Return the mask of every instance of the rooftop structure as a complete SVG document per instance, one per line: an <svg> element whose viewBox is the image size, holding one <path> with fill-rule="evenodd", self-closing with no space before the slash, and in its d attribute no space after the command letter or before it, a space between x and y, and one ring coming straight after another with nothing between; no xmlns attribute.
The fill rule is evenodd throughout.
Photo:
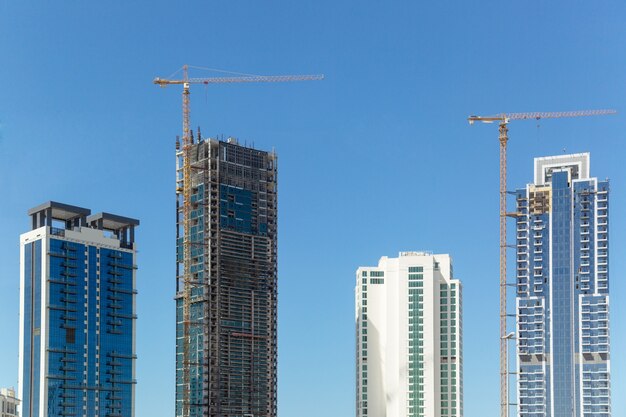
<svg viewBox="0 0 626 417"><path fill-rule="evenodd" d="M18 411L19 401L16 396L14 388L0 388L0 417L19 417Z"/></svg>

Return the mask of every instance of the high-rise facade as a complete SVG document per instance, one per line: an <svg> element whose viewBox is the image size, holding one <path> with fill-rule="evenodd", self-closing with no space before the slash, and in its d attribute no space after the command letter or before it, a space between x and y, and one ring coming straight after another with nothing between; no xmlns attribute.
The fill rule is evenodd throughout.
<svg viewBox="0 0 626 417"><path fill-rule="evenodd" d="M189 415L195 417L276 417L277 335L277 160L276 154L239 145L233 138L226 141L197 138L189 155L192 168L191 235L191 291L189 341L185 347L183 303L184 279L183 253L184 223L182 171L182 150L177 150L177 242L176 319L177 323L176 356L176 416L183 415L184 401L189 401ZM189 392L185 392L185 378L189 378ZM189 361L184 363L185 349L188 349Z"/></svg>
<svg viewBox="0 0 626 417"><path fill-rule="evenodd" d="M406 417L459 417L463 415L462 303L461 282L453 277L453 270L450 256L416 252L401 252L398 258L381 257L377 267L359 267L356 274L355 298L356 302L356 413L357 417L378 417L383 416Z"/></svg>
<svg viewBox="0 0 626 417"><path fill-rule="evenodd" d="M29 210L33 229L20 236L20 322L19 345L19 392L21 417L55 417L59 416L104 417L133 417L135 385L135 253L134 230L140 221L107 213L94 214L88 209L55 202L48 202Z"/></svg>
<svg viewBox="0 0 626 417"><path fill-rule="evenodd" d="M607 417L611 415L610 398L608 239L608 203L609 183L590 176L590 158L588 153L537 158L534 162L534 182L516 192L517 208L517 309L518 413L519 417Z"/></svg>

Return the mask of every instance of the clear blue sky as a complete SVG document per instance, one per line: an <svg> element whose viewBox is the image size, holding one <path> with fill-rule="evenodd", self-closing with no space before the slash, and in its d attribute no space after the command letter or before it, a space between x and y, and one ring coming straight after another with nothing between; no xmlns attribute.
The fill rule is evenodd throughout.
<svg viewBox="0 0 626 417"><path fill-rule="evenodd" d="M192 126L201 125L204 135L233 135L262 149L276 149L279 155L279 412L281 417L353 416L354 410L353 272L360 265L374 265L382 255L396 256L400 250L430 250L452 254L457 276L464 281L465 369L465 416L498 415L498 151L496 126L468 126L465 116L510 111L551 111L602 108L618 108L620 115L581 119L516 122L510 125L510 189L531 182L533 156L591 151L593 175L611 178L611 261L613 408L615 417L626 413L626 286L625 273L626 145L626 3L619 1L374 1L320 0L313 2L287 0L152 2L18 1L0 0L0 306L0 387L17 384L19 234L28 229L27 208L51 199L142 219L139 231L137 417L173 416L174 401L174 138L181 131L180 89L152 86L152 77L169 75L185 63L257 74L325 73L324 82L233 85L195 88L192 93Z"/></svg>

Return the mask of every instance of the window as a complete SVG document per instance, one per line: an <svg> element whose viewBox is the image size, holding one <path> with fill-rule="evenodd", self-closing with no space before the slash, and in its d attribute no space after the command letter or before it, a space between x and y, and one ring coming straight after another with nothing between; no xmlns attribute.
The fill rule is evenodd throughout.
<svg viewBox="0 0 626 417"><path fill-rule="evenodd" d="M408 268L408 272L410 273L413 272L423 272L423 266L412 266Z"/></svg>
<svg viewBox="0 0 626 417"><path fill-rule="evenodd" d="M73 328L66 328L66 344L74 344L75 342L75 329Z"/></svg>

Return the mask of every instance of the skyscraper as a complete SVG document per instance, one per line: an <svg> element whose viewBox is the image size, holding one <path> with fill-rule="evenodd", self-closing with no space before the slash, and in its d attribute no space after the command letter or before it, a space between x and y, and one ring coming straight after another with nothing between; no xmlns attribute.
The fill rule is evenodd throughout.
<svg viewBox="0 0 626 417"><path fill-rule="evenodd" d="M177 322L176 357L176 416L183 415L183 402L188 396L190 416L229 417L276 417L277 335L277 159L275 154L239 145L236 140L197 139L189 155L192 167L191 248L191 292L189 342L185 347L183 306L184 272L183 257L184 217L182 187L182 150L177 151L177 273L176 318ZM189 392L185 393L185 365L188 366ZM186 347L190 360L185 364L183 360Z"/></svg>
<svg viewBox="0 0 626 417"><path fill-rule="evenodd" d="M71 416L96 417L134 417L135 351L135 257L134 230L140 221L107 213L91 214L89 209L53 202L47 202L28 211L32 221L32 230L21 235L20 260L19 398L22 417Z"/></svg>
<svg viewBox="0 0 626 417"><path fill-rule="evenodd" d="M422 252L401 252L398 258L381 257L377 267L361 267L357 269L355 290L356 310L356 376L357 384L356 417L376 417L383 416L406 417L461 417L463 413L462 306L461 282L453 278L452 263L449 255L434 255Z"/></svg>
<svg viewBox="0 0 626 417"><path fill-rule="evenodd" d="M608 182L590 177L590 159L588 153L537 158L534 162L534 183L516 192L518 217L517 221L517 304L518 413L520 417L610 417L609 298L608 259Z"/></svg>

